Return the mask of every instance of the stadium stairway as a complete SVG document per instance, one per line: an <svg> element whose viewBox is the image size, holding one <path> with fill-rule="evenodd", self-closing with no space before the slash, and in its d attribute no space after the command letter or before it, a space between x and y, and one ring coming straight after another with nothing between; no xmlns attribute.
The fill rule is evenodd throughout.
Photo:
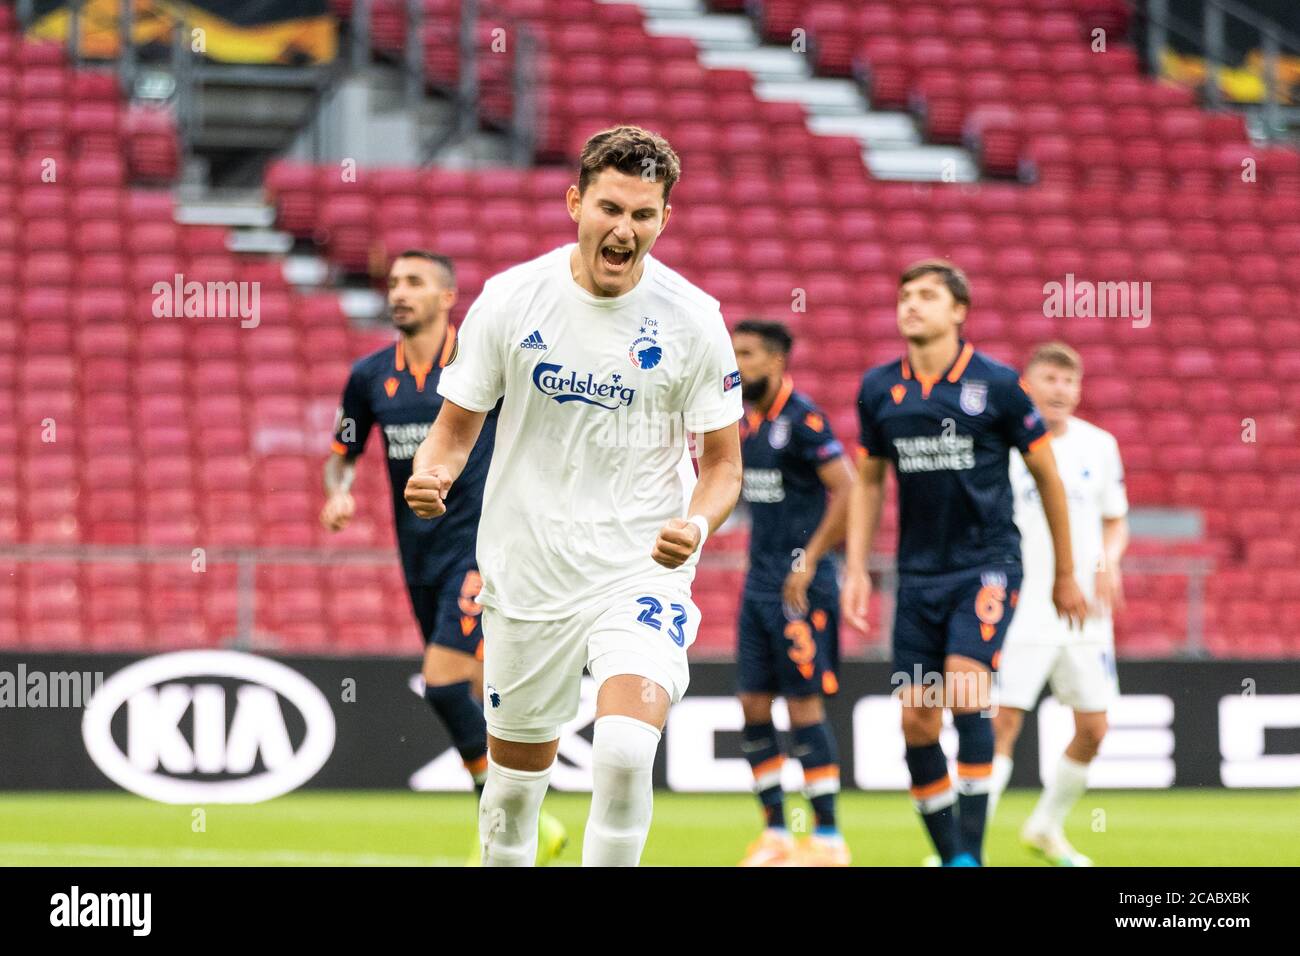
<svg viewBox="0 0 1300 956"><path fill-rule="evenodd" d="M753 78L755 95L763 102L799 104L807 115L807 125L814 134L854 137L862 144L864 161L873 178L918 181L970 182L978 178L979 170L966 149L924 143L913 117L904 111L871 110L857 84L848 79L815 76L806 49L806 37L795 34L784 47L765 43L749 18L737 13L711 13L701 0L631 0L645 11L647 34L691 39L699 50L699 62L708 69L745 69Z"/></svg>

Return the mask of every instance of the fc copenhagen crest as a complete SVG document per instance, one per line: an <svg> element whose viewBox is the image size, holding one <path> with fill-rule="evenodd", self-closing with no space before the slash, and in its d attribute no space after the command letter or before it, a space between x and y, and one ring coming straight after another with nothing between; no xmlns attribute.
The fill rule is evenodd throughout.
<svg viewBox="0 0 1300 956"><path fill-rule="evenodd" d="M640 369L648 370L657 366L662 358L662 349L652 337L644 336L636 339L629 348L629 358L633 366Z"/></svg>
<svg viewBox="0 0 1300 956"><path fill-rule="evenodd" d="M632 343L629 349L629 359L632 365L638 369L647 370L655 368L660 362L663 356L663 351L657 340L659 332L657 320L643 315L638 331L639 335Z"/></svg>
<svg viewBox="0 0 1300 956"><path fill-rule="evenodd" d="M961 409L969 415L979 415L986 409L988 385L985 381L963 381L959 401Z"/></svg>

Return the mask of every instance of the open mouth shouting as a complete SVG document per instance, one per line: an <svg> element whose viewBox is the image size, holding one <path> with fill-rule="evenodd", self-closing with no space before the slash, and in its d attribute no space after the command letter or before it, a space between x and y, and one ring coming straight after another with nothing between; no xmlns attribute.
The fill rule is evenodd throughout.
<svg viewBox="0 0 1300 956"><path fill-rule="evenodd" d="M633 249L613 244L606 244L601 247L600 251L601 259L608 270L616 272L622 271L631 261L634 253Z"/></svg>

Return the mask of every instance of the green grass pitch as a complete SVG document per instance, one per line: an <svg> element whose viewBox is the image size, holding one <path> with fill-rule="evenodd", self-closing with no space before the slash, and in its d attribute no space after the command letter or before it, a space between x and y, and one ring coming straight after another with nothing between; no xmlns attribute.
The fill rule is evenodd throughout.
<svg viewBox="0 0 1300 956"><path fill-rule="evenodd" d="M361 792L301 792L255 806L204 806L201 820L194 807L161 805L126 794L0 794L0 865L77 866L118 865L464 865L475 843L471 795ZM1102 865L1154 866L1251 865L1300 865L1300 823L1295 792L1176 791L1087 793L1070 817L1067 830L1076 847ZM659 791L643 863L664 866L734 866L757 831L759 815L754 799L747 795L678 794ZM857 865L915 866L930 849L906 795L850 792L840 798L840 820ZM1037 794L1013 790L1003 798L986 849L992 865L1043 865L1017 842L1017 832ZM589 795L552 793L544 806L567 825L571 841L559 863L578 864ZM805 804L797 796L787 804L792 824Z"/></svg>

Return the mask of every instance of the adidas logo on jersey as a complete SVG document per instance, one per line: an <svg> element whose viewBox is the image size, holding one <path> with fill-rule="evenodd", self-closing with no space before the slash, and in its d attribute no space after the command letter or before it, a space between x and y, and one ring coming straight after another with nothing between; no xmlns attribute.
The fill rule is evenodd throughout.
<svg viewBox="0 0 1300 956"><path fill-rule="evenodd" d="M548 348L541 336L539 331L535 330L524 340L520 344L520 348L525 349L535 349L544 350Z"/></svg>

